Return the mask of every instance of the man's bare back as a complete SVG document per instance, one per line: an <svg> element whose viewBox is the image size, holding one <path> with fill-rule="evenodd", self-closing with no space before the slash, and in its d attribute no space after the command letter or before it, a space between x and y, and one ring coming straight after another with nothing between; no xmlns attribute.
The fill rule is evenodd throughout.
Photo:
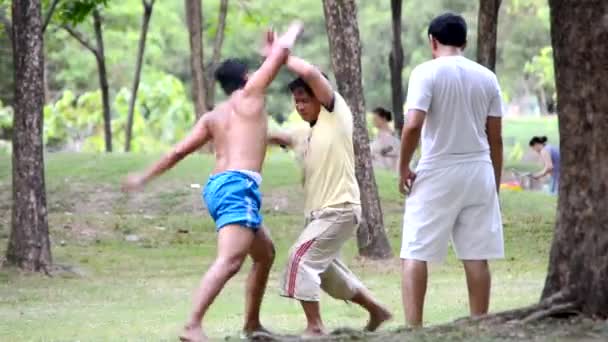
<svg viewBox="0 0 608 342"><path fill-rule="evenodd" d="M216 162L213 174L219 173L228 170L246 170L260 172L265 157L266 147L267 118L264 109L264 96L260 94L249 95L240 90L234 92L229 99L216 107L212 112L205 114L207 118L207 127L210 132L214 142Z"/></svg>

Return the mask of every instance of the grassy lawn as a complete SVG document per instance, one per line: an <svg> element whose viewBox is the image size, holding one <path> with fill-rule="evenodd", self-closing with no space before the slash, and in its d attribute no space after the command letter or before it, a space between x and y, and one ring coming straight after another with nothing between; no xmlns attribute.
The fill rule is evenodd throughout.
<svg viewBox="0 0 608 342"><path fill-rule="evenodd" d="M172 340L184 321L190 307L191 292L215 255L215 234L213 224L200 201L200 189L190 188L191 183L203 184L212 168L211 160L204 156L190 157L174 170L153 184L144 193L128 196L118 192L120 179L128 170L140 169L156 156L53 154L46 157L49 218L55 262L73 271L53 278L21 274L13 270L0 270L0 341L147 341ZM538 301L543 284L554 218L555 198L539 193L506 192L501 195L504 218L507 259L492 264L494 278L491 310L496 311L520 306ZM276 151L269 156L264 173L264 216L279 251L262 312L265 324L274 331L296 333L304 328L303 314L297 303L278 296L278 279L285 263L287 250L302 228L302 194L299 184L299 172L289 155ZM464 277L461 267L451 252L445 263L432 266L425 315L426 324L439 324L467 315L467 298ZM344 259L378 297L393 310L396 318L386 329L398 328L403 322L400 300L399 259L373 263L357 258L354 238L343 251ZM237 335L241 324L246 265L215 302L207 316L206 326L210 336L220 339L228 335ZM400 245L403 200L396 190L396 176L380 172L377 177L382 199L386 227L396 256ZM364 313L355 307L324 296L322 308L328 328L362 327L366 320ZM10 224L10 157L0 155L0 255L4 255ZM127 241L126 236L136 237L138 241Z"/></svg>

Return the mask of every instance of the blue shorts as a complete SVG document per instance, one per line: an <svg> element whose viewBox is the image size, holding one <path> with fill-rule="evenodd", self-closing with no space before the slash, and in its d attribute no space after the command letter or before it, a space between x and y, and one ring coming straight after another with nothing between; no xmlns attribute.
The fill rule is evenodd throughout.
<svg viewBox="0 0 608 342"><path fill-rule="evenodd" d="M245 172L235 171L230 170L213 175L209 178L203 192L203 197L209 212L216 224L217 230L227 225L236 224L250 228L255 231L261 227L262 223L262 216L260 212L261 206L261 194L259 190L260 180L253 177Z"/></svg>

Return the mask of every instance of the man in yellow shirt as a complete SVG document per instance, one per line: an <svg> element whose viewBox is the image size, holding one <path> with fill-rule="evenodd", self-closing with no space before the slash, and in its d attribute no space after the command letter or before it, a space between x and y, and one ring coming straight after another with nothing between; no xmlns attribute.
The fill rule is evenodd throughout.
<svg viewBox="0 0 608 342"><path fill-rule="evenodd" d="M320 314L319 300L321 289L334 298L357 303L369 312L370 318L365 330L374 331L384 322L391 318L391 314L373 298L371 294L348 268L338 259L341 247L354 235L361 219L360 193L355 174L354 154L352 138L353 130L352 114L343 97L333 90L327 78L314 66L296 56L290 56L285 66L300 77L289 84L298 113L311 127L305 143L303 162L306 226L289 253L288 263L282 279L281 292L282 296L298 299L301 303L308 323L304 336L318 336L326 333ZM288 134L270 134L270 143L297 148L296 139Z"/></svg>

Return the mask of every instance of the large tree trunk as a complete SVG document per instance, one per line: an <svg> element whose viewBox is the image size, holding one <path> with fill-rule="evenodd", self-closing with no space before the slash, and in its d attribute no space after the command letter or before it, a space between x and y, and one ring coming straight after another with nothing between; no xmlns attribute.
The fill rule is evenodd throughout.
<svg viewBox="0 0 608 342"><path fill-rule="evenodd" d="M608 54L608 31L605 24L608 16L608 2L604 0L550 0L551 18L551 32L555 65L561 153L561 182L559 191L558 216L550 257L548 274L542 296L547 298L559 292L571 294L570 300L576 302L583 313L604 318L608 317L608 209L608 145L604 142L608 131L608 70L605 58Z"/></svg>
<svg viewBox="0 0 608 342"><path fill-rule="evenodd" d="M187 26L189 34L190 50L190 58L192 77L192 98L194 103L195 113L197 119L206 112L205 89L205 76L203 66L202 22L202 15L201 0L185 0L185 8L187 20Z"/></svg>
<svg viewBox="0 0 608 342"><path fill-rule="evenodd" d="M28 271L48 271L52 261L48 227L44 172L43 144L42 140L43 124L44 89L43 85L44 73L44 62L41 8L40 0L12 0L12 25L15 74L15 93L12 173L13 191L12 224L7 253L7 262Z"/></svg>
<svg viewBox="0 0 608 342"><path fill-rule="evenodd" d="M479 13L478 12L477 51L477 61L491 70L495 72L496 58L496 46L497 38L498 16L501 0L480 0Z"/></svg>
<svg viewBox="0 0 608 342"><path fill-rule="evenodd" d="M353 113L354 128L353 139L356 161L356 175L360 187L363 216L363 221L357 233L357 238L360 255L371 258L380 259L391 257L392 253L383 225L383 219L374 172L372 167L368 133L366 127L365 109L361 77L361 48L357 20L357 8L354 0L323 0L326 23L333 70L335 74L339 92L344 96Z"/></svg>
<svg viewBox="0 0 608 342"><path fill-rule="evenodd" d="M102 29L102 20L99 12L96 8L93 12L95 34L97 47L95 56L97 61L100 86L102 96L102 100L104 124L104 131L106 152L112 152L112 137L111 116L109 94L109 90L105 60L105 53Z"/></svg>
<svg viewBox="0 0 608 342"><path fill-rule="evenodd" d="M403 50L401 40L402 22L401 24L402 10L402 0L391 0L392 22L393 37L392 48L389 58L389 62L391 78L392 100L392 108L394 116L395 129L398 137L400 137L404 121L403 102L404 104L404 93L402 76L403 62Z"/></svg>
<svg viewBox="0 0 608 342"><path fill-rule="evenodd" d="M214 41L212 57L206 69L205 87L206 93L205 99L206 101L206 109L209 110L213 108L215 103L215 89L216 91L214 76L214 72L220 60L222 47L223 46L226 21L228 9L228 0L221 0L215 37Z"/></svg>
<svg viewBox="0 0 608 342"><path fill-rule="evenodd" d="M134 77L132 91L129 103L127 125L125 131L125 152L129 152L131 148L132 131L134 110L141 76L141 71L143 64L143 57L145 51L146 39L150 21L155 0L142 0L142 5L144 10L137 55L135 75Z"/></svg>

